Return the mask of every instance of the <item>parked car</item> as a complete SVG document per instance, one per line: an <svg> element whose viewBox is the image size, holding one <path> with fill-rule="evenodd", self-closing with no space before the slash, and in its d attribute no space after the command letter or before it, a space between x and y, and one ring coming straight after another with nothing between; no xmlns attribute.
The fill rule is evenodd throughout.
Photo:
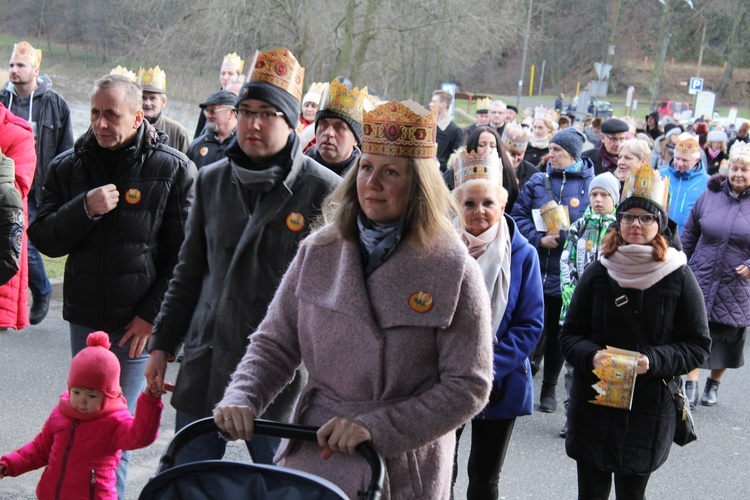
<svg viewBox="0 0 750 500"><path fill-rule="evenodd" d="M595 117L610 118L613 114L613 110L610 102L596 99L592 99L589 101L588 112L589 114Z"/></svg>
<svg viewBox="0 0 750 500"><path fill-rule="evenodd" d="M665 116L669 116L678 120L684 118L684 112L691 112L691 108L689 103L670 100L661 100L655 110L659 115L659 119Z"/></svg>

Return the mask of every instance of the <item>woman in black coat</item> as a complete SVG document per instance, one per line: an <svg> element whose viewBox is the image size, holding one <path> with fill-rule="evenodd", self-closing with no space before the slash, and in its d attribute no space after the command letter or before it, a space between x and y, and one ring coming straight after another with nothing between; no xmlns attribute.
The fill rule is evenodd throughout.
<svg viewBox="0 0 750 500"><path fill-rule="evenodd" d="M674 403L665 382L700 365L708 355L711 343L701 292L682 252L670 247L665 236L667 217L662 205L644 197L630 196L618 206L616 222L604 240L603 258L587 268L577 287L560 334L560 347L565 357L575 368L568 412L569 424L566 440L566 454L577 461L579 498L608 499L614 473L616 498L643 499L650 474L664 463L668 456L676 425ZM608 346L639 352L632 406L629 410L592 404L596 394L592 386L599 381L592 369L604 366L610 355L603 350ZM629 326L623 311L615 303L616 296L621 303L623 293L627 298L627 304L642 327L640 337L648 340L648 344L641 343ZM610 277L621 287L616 293Z"/></svg>

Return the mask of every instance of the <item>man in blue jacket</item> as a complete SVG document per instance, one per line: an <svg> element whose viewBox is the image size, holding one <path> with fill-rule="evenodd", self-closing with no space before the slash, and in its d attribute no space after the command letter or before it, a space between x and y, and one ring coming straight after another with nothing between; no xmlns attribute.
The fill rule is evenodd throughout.
<svg viewBox="0 0 750 500"><path fill-rule="evenodd" d="M677 140L673 157L668 167L659 170L662 177L669 176L669 218L677 222L679 234L681 234L693 206L701 194L706 190L709 176L701 160L701 152L697 136L685 132L680 135Z"/></svg>

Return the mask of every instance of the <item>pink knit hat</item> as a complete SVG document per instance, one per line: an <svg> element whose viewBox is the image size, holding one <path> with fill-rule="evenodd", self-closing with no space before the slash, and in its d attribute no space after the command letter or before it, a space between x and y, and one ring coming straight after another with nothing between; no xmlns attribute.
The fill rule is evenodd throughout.
<svg viewBox="0 0 750 500"><path fill-rule="evenodd" d="M116 355L109 350L111 344L107 333L99 331L90 333L87 339L87 347L82 350L72 359L67 387L84 387L102 392L106 397L113 398L118 397L121 393L119 380L120 376L120 365Z"/></svg>

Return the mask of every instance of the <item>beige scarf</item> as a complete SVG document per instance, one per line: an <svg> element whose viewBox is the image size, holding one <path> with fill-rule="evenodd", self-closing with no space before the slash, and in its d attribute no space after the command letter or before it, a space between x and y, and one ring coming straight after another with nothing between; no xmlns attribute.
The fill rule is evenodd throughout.
<svg viewBox="0 0 750 500"><path fill-rule="evenodd" d="M615 253L609 258L601 257L602 265L607 268L610 276L623 288L642 290L648 289L666 276L687 263L686 254L671 247L667 251L665 262L660 262L653 259L653 247L649 245L642 245L630 244L619 247Z"/></svg>
<svg viewBox="0 0 750 500"><path fill-rule="evenodd" d="M497 223L478 236L474 236L467 232L463 234L468 247L470 255L476 259L482 271L486 287L490 295L493 335L497 333L507 305L510 286L511 273L510 269L511 253L511 245L509 229L505 217L501 217Z"/></svg>

